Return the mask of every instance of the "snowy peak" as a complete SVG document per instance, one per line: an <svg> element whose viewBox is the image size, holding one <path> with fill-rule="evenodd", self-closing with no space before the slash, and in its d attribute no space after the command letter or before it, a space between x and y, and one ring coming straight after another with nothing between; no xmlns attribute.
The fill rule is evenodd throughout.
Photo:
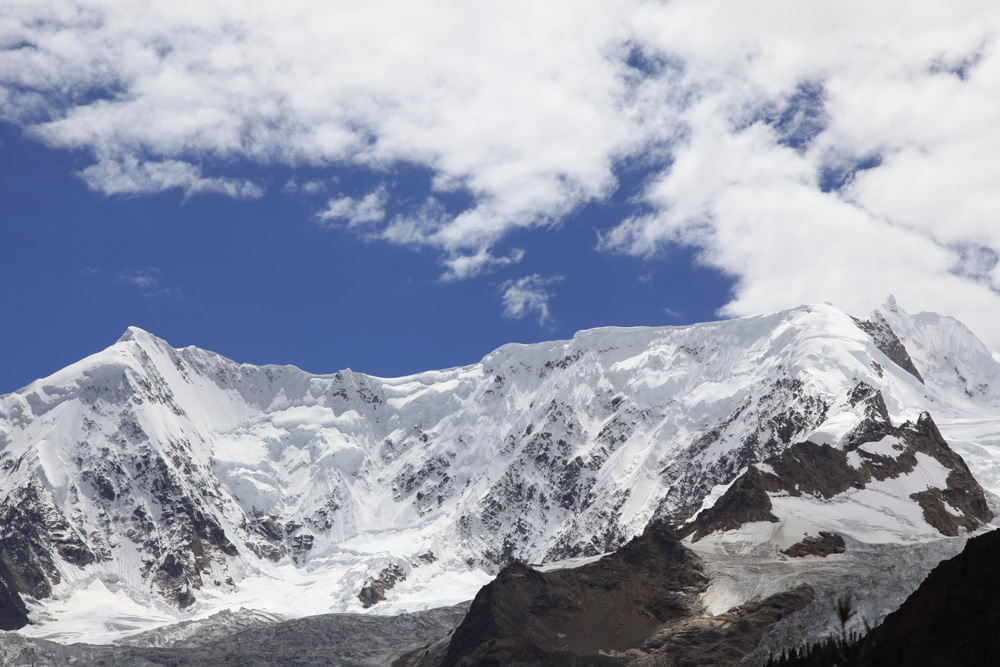
<svg viewBox="0 0 1000 667"><path fill-rule="evenodd" d="M161 341L144 330L134 326L129 326L126 331L118 340L117 343L122 343L132 341L138 341L151 339L161 343Z"/></svg>
<svg viewBox="0 0 1000 667"><path fill-rule="evenodd" d="M939 391L952 395L962 395L978 404L984 403L1000 407L1000 365L985 345L963 324L954 318L926 312L911 316L891 300L873 313L872 318L879 318L889 326L926 376L932 378Z"/></svg>

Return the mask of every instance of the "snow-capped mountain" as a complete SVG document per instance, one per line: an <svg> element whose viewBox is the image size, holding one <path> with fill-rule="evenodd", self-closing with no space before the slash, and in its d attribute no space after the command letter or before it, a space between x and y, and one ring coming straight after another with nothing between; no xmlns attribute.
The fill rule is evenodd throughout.
<svg viewBox="0 0 1000 667"><path fill-rule="evenodd" d="M931 314L908 315L891 300L867 319L855 319L829 305L808 306L766 316L683 327L594 329L566 341L504 346L474 365L386 380L349 371L314 376L293 367L243 365L195 347L178 349L134 327L113 346L0 400L0 584L28 600L33 633L64 637L86 617L89 640L234 605L293 615L362 609L391 610L426 608L467 599L510 559L543 562L598 555L617 548L657 517L693 525L747 475L769 480L806 441L843 459L851 484L830 497L792 482L761 486L771 503L771 515L714 532L784 549L830 528L862 542L916 542L974 528L989 517L984 502L964 506L952 489L966 461L989 493L1000 489L1000 365L971 332L954 319Z"/></svg>

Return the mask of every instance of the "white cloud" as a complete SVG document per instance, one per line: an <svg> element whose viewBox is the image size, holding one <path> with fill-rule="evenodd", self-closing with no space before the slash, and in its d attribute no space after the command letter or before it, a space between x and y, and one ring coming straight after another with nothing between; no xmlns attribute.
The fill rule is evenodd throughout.
<svg viewBox="0 0 1000 667"><path fill-rule="evenodd" d="M830 301L861 314L893 291L908 310L932 309L957 315L1000 350L1000 327L991 314L1000 311L1000 189L1000 50L1000 5L983 0L804 3L797 0L746 0L434 2L286 2L111 0L5 0L0 17L0 113L52 146L88 150L94 162L81 173L91 187L105 193L144 193L170 188L253 198L261 189L233 172L233 161L308 167L346 166L382 176L386 187L363 197L331 199L319 218L342 221L375 238L438 251L448 278L458 279L520 260L521 252L497 257L497 243L517 230L554 226L586 202L606 200L616 187L615 164L623 158L663 170L649 179L642 212L603 234L601 248L648 257L670 242L695 246L703 263L736 277L735 293L724 314L750 314L810 301ZM406 211L384 211L398 162L429 169L433 185L424 203ZM441 193L460 190L471 197L468 209L448 212L438 203Z"/></svg>
<svg viewBox="0 0 1000 667"><path fill-rule="evenodd" d="M521 319L534 313L538 316L539 325L546 326L552 320L548 302L554 296L549 287L554 283L562 280L561 276L542 277L538 274L534 274L506 282L501 285L504 317L515 319Z"/></svg>
<svg viewBox="0 0 1000 667"><path fill-rule="evenodd" d="M486 270L518 263L524 258L524 249L515 249L505 256L498 256L481 248L476 254L461 254L449 256L444 261L448 271L442 277L446 280L462 280L478 274Z"/></svg>
<svg viewBox="0 0 1000 667"><path fill-rule="evenodd" d="M247 180L218 177L203 178L201 167L180 160L141 161L133 156L126 155L118 159L105 159L82 170L81 175L91 188L103 190L106 194L148 194L175 188L182 190L186 196L211 192L238 198L258 199L264 193L257 185Z"/></svg>
<svg viewBox="0 0 1000 667"><path fill-rule="evenodd" d="M651 211L625 221L602 237L601 247L642 256L654 255L667 243L681 243L699 247L701 261L736 278L734 297L721 311L726 315L754 314L801 303L828 300L862 315L893 291L905 307L955 314L998 349L1000 334L994 315L1000 308L998 193L995 184L1000 172L1000 118L992 101L1000 98L1000 58L994 40L1000 26L1000 8L990 3L841 3L821 6L811 3L671 2L669 11L650 10L638 25L644 46L684 62L688 104L679 111L687 133L672 149L673 164L652 181L644 198Z"/></svg>
<svg viewBox="0 0 1000 667"><path fill-rule="evenodd" d="M360 199L345 197L330 200L325 210L317 214L318 219L325 222L342 221L353 227L382 221L386 216L384 208L387 198L386 188L379 188Z"/></svg>
<svg viewBox="0 0 1000 667"><path fill-rule="evenodd" d="M368 3L297 0L275 3L216 0L165 3L152 0L12 0L4 5L0 43L22 46L0 53L0 85L8 98L1 113L53 146L89 150L96 163L83 173L90 187L106 193L148 192L177 186L190 193L209 190L241 195L253 190L226 172L231 158L292 165L356 165L378 172L402 161L431 168L436 189L469 191L475 204L417 242L438 248L448 260L466 265L512 228L548 225L584 201L602 198L614 188L613 162L637 143L635 111L623 107L622 99L639 88L622 79L623 9L633 3L545 4L524 0L507 3L385 1ZM402 243L410 240L397 229L385 237Z"/></svg>

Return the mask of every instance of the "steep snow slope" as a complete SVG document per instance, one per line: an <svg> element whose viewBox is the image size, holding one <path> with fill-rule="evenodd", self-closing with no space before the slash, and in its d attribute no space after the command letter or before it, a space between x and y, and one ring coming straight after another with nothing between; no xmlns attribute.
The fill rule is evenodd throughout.
<svg viewBox="0 0 1000 667"><path fill-rule="evenodd" d="M914 361L929 378L924 396L923 408L932 414L946 439L964 458L981 484L993 494L1000 494L1000 419L997 396L1000 385L1000 365L986 347L961 323L953 318L925 312L910 316L897 306L892 298L877 311L892 328L906 347Z"/></svg>
<svg viewBox="0 0 1000 667"><path fill-rule="evenodd" d="M33 634L95 641L177 617L242 606L293 615L362 609L358 593L366 586L386 597L376 611L424 608L466 599L511 557L537 562L595 555L619 547L655 517L684 516L717 496L748 467L807 439L841 448L865 412L849 399L861 382L880 392L892 423L915 422L927 410L961 450L989 488L1000 489L996 452L1000 447L1000 365L962 324L934 315L909 316L891 301L865 321L856 320L829 305L808 306L767 316L682 327L589 330L563 342L504 346L474 365L386 380L348 371L316 377L293 367L248 366L193 347L176 350L148 333L133 328L108 349L0 399L0 518L3 526L0 580L32 598ZM883 541L882 524L899 506L889 503L877 522L860 522L848 532L858 541ZM941 473L929 460L897 495L942 484ZM910 507L910 525L919 528L892 538L921 541L939 533Z"/></svg>

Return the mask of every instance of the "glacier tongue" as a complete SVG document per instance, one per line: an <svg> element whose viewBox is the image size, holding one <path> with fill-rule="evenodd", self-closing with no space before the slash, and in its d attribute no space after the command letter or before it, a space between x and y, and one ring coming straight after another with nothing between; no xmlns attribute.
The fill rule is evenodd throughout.
<svg viewBox="0 0 1000 667"><path fill-rule="evenodd" d="M860 323L830 305L807 306L766 316L681 327L597 329L581 332L569 341L501 347L476 364L389 380L347 371L313 376L296 368L240 364L198 348L175 349L147 332L131 327L114 346L0 399L0 510L2 546L12 557L0 577L29 597L36 635L100 640L183 616L199 616L241 606L289 615L362 610L358 592L384 572L401 572L374 611L426 608L465 600L510 558L539 562L591 556L617 548L654 518L687 516L753 465L807 439L840 449L865 414L847 398L862 382L880 393L893 423L914 422L928 411L989 491L1000 491L1000 365L970 332L953 319L922 313L911 317L891 302ZM88 599L102 599L103 617L79 613ZM877 541L875 534L858 524L852 539ZM888 333L894 334L913 368L903 366Z"/></svg>

